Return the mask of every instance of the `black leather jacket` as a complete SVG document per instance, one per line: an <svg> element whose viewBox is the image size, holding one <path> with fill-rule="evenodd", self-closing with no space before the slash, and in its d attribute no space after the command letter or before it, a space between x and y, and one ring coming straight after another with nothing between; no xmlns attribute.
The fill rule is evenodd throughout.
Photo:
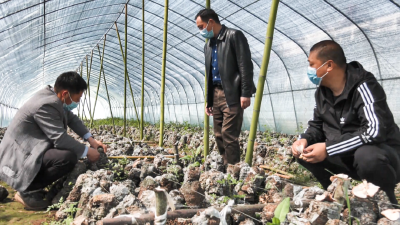
<svg viewBox="0 0 400 225"><path fill-rule="evenodd" d="M256 90L253 80L253 64L251 60L251 54L247 40L243 33L238 30L228 28L222 24L222 29L216 39L217 45L217 50L218 64L222 85L228 106L240 103L240 97L251 97L256 91ZM211 70L211 62L212 48L209 40L205 45L204 49L206 70L208 79L207 107L212 107L213 105L214 88Z"/></svg>

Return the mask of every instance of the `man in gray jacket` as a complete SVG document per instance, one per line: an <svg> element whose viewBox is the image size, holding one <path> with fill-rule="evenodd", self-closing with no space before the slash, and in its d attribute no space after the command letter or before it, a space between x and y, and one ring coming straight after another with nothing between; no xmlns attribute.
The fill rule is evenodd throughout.
<svg viewBox="0 0 400 225"><path fill-rule="evenodd" d="M205 110L208 116L213 116L214 133L217 145L219 151L224 160L224 164L234 164L240 161L240 148L238 139L240 134L243 118L244 109L250 106L252 94L256 93L256 89L253 80L253 64L251 60L251 54L247 40L243 33L238 30L232 29L220 24L218 16L212 9L201 9L195 17L196 24L202 36L209 39L204 48L207 81L207 105Z"/></svg>
<svg viewBox="0 0 400 225"><path fill-rule="evenodd" d="M99 159L98 147L103 147L106 152L107 147L102 142L95 140L79 118L70 111L76 108L82 95L83 91L87 89L87 84L79 74L75 72L67 72L60 75L57 79L53 89L50 85L39 91L24 104L18 111L9 126L0 145L0 179L4 181L19 192L15 195L15 199L24 205L26 209L38 210L48 207L49 202L44 199L43 188L51 184L55 181L67 174L73 169L79 158L86 157L93 162ZM90 143L90 148L76 140L67 134L67 126L84 139Z"/></svg>

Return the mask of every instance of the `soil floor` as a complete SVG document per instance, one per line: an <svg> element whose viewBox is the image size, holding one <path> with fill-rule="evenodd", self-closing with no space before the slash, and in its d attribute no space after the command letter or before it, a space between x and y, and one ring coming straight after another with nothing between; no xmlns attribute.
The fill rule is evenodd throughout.
<svg viewBox="0 0 400 225"><path fill-rule="evenodd" d="M56 211L49 212L43 211L29 211L24 209L23 205L13 199L16 191L10 187L4 182L0 181L0 185L6 187L9 193L8 197L2 202L0 202L0 225L6 225L10 224L15 225L25 225L29 224L36 225L40 225L51 220L54 215Z"/></svg>

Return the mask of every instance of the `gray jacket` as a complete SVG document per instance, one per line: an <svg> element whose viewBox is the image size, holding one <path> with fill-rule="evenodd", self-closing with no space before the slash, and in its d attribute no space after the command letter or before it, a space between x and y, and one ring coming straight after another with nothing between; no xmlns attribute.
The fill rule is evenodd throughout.
<svg viewBox="0 0 400 225"><path fill-rule="evenodd" d="M71 128L77 134L82 137L89 132L80 119L70 111L64 111L62 102L60 100L52 90L53 89L49 86L39 91L22 106L18 111L9 126L0 145L0 180L2 180L18 191L25 191L40 170L44 153L48 149L53 148L72 151L80 158L85 150L85 145L77 141L67 134L67 126Z"/></svg>

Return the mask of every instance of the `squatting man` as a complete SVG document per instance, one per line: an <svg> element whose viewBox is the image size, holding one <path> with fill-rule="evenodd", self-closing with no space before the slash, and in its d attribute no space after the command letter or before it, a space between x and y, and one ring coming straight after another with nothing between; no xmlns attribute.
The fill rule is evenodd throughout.
<svg viewBox="0 0 400 225"><path fill-rule="evenodd" d="M73 169L79 158L87 157L92 162L98 161L100 155L96 148L101 147L107 152L107 146L100 141L95 140L79 118L70 111L77 107L83 93L87 88L87 84L77 72L67 72L60 75L56 80L54 87L48 86L34 94L18 111L9 126L0 145L0 179L18 191L15 195L15 199L24 205L26 209L37 210L47 208L55 193L45 193L43 189L68 173ZM67 134L67 127L71 128L73 131L89 143L91 147L82 144Z"/></svg>
<svg viewBox="0 0 400 225"><path fill-rule="evenodd" d="M347 64L343 50L340 45L333 41L327 40L315 44L311 49L308 59L309 65L307 74L311 82L319 86L314 94L316 103L313 117L308 123L308 127L292 146L292 151L298 162L310 171L318 180L325 189L331 184L330 178L331 172L336 174L343 173L357 180L364 179L380 187L387 195L392 203L397 204L394 190L395 186L400 180L400 162L399 158L400 148L400 133L386 100L386 95L383 89L372 73L365 70L360 63L354 61Z"/></svg>

